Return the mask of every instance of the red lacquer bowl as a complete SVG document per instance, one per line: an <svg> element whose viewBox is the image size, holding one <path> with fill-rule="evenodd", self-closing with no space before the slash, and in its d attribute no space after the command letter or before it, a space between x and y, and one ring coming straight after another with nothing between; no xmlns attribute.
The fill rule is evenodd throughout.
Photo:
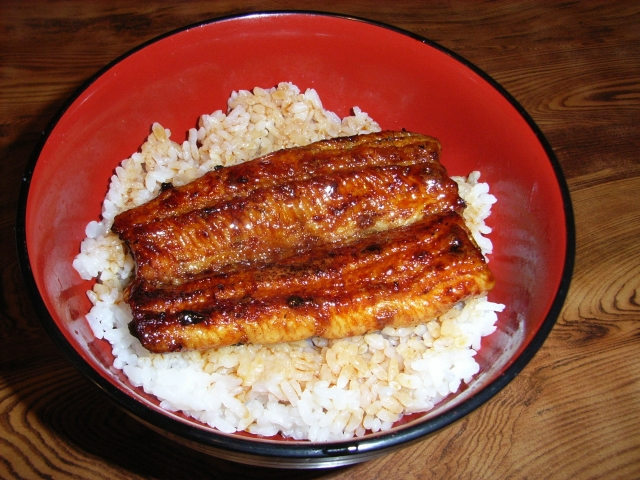
<svg viewBox="0 0 640 480"><path fill-rule="evenodd" d="M302 12L272 12L217 19L170 33L145 44L113 62L93 78L65 104L41 138L24 177L17 228L20 261L29 290L46 330L78 369L99 386L119 406L150 427L192 447L226 459L259 465L302 468L328 467L364 461L412 443L460 419L494 396L521 371L540 347L558 316L569 286L575 250L574 229L570 197L558 163L538 127L515 100L483 72L451 52L423 38L387 25L329 14ZM316 443L223 434L188 418L161 409L157 401L129 383L121 372L113 368L109 344L91 338L84 316L91 306L85 294L92 284L81 280L72 265L88 222L97 219L115 165L138 149L148 134L153 120L161 123L179 139L203 113L225 108L228 96L233 90L275 86L281 80L316 89L326 107L344 117L355 104L371 115L385 129L405 129L435 136L443 143L443 162L451 174L464 175L477 168L498 199L488 223L494 228L491 266L498 281L490 299L508 306L499 318L497 331L486 339L478 357L482 371L462 393L448 399L426 415L413 415L390 431L342 442Z"/></svg>

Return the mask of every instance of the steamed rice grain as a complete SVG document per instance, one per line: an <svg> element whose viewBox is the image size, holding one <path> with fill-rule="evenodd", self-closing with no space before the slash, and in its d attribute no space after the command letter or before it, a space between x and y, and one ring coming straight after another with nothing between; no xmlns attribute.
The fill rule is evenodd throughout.
<svg viewBox="0 0 640 480"><path fill-rule="evenodd" d="M352 115L341 119L335 113L325 110L315 89L302 92L292 83L281 83L275 88L232 92L226 113L220 110L200 117L199 128L191 128L182 144L171 140L171 132L156 122L141 149L116 168L103 204L101 220L91 222L73 265L83 279L96 281L88 295L93 306L86 318L96 338L111 343L115 368L123 370L132 384L157 397L163 409L180 411L223 432L245 431L264 436L282 435L299 440L325 441L350 438L390 428L405 415L426 411L471 380L480 368L474 358L483 337L493 333L501 305L489 302L485 296L462 303L438 319L429 319L414 328L392 328L358 337L335 340L316 338L288 344L231 346L200 352L150 354L128 330L131 312L122 295L134 271L134 263L120 239L109 230L116 214L139 205L159 194L163 182L184 185L220 165L233 165L280 149L305 145L322 139L380 131L379 124L355 106ZM496 198L489 194L488 185L478 182L479 172L473 172L467 177L454 177L468 206L463 217L485 256L492 252L485 221Z"/></svg>

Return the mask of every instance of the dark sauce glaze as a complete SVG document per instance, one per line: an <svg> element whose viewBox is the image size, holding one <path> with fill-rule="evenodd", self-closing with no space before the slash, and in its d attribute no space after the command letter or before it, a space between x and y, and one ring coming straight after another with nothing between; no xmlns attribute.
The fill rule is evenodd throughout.
<svg viewBox="0 0 640 480"><path fill-rule="evenodd" d="M465 206L458 194L457 185L439 162L440 144L433 138L407 132L383 132L318 142L305 147L280 151L240 165L218 169L183 187L166 187L155 200L117 216L113 228L128 245L136 262L136 277L125 293L134 315L133 330L146 348L157 353L246 343L274 343L299 340L317 335L333 338L357 335L392 325L409 325L442 313L461 300L492 288L493 278L459 215Z"/></svg>

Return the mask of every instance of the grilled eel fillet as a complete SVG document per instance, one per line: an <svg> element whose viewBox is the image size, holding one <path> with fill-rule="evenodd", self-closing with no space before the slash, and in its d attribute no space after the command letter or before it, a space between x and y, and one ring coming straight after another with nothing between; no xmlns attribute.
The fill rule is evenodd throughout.
<svg viewBox="0 0 640 480"><path fill-rule="evenodd" d="M112 228L127 244L136 261L138 277L150 282L179 284L205 271L214 272L234 263L269 262L327 242L333 243L412 223L425 215L446 211L462 211L465 203L458 197L457 186L439 162L440 144L434 138L407 132L383 132L317 142L308 146L279 151L249 162L211 172L188 185L169 188L149 203L117 215Z"/></svg>
<svg viewBox="0 0 640 480"><path fill-rule="evenodd" d="M412 325L443 314L460 301L486 292L493 287L494 279L460 215L454 212L429 216L412 224L337 245L325 244L275 263L256 265L231 272L203 276L181 285L154 286L148 283L136 283L128 292L133 314L132 331L149 351L158 353L206 348L245 343L268 344L301 340L314 336L342 338L379 330L388 325L398 327Z"/></svg>
<svg viewBox="0 0 640 480"><path fill-rule="evenodd" d="M113 228L116 233L163 218L173 216L208 207L232 199L245 197L258 188L272 187L286 182L307 180L317 175L366 167L393 165L410 165L423 162L437 162L441 149L438 139L410 132L396 132L384 131L370 134L336 138L317 142L303 147L280 150L251 161L225 168L219 167L190 183L178 188L169 188L147 203L122 213L115 218Z"/></svg>
<svg viewBox="0 0 640 480"><path fill-rule="evenodd" d="M316 335L337 338L378 330L386 325L402 326L432 318L450 309L457 302L491 289L494 280L458 213L465 208L455 185L439 162L440 144L433 138L407 132L384 132L317 142L309 146L279 151L246 163L216 170L185 186L168 188L152 201L116 216L113 229L128 245L137 265L135 278L124 294L135 317L130 328L148 350L159 353L245 343L274 343L298 340Z"/></svg>

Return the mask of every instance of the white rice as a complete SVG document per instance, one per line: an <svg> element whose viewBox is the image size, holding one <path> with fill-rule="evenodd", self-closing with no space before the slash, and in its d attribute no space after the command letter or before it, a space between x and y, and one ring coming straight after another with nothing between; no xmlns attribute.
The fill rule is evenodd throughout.
<svg viewBox="0 0 640 480"><path fill-rule="evenodd" d="M218 111L200 118L199 129L191 129L182 145L170 140L170 131L156 123L142 149L118 166L103 204L102 220L89 223L80 253L72 264L84 280L97 279L88 295L94 306L86 317L96 338L107 340L112 346L115 368L123 371L133 384L156 396L165 410L180 411L223 432L245 431L264 436L280 434L296 439L319 441L345 439L391 428L403 415L427 411L447 396L458 391L462 382L469 382L480 368L474 358L482 337L493 333L501 305L490 302L484 297L463 303L438 319L429 319L414 328L389 328L363 336L332 341L319 338L289 344L232 346L201 352L150 354L128 330L132 312L123 300L123 290L132 275L135 264L118 237L109 231L116 214L141 204L157 195L164 181L182 186L219 165L231 165L283 148L310 143L324 138L380 131L378 124L356 106L352 115L342 119L323 108L318 94L312 88L303 93L291 83L281 83L276 88L234 92L229 99L227 112ZM479 172L472 172L468 178L454 177L468 206L464 216L485 256L492 250L485 221L496 198L488 193L488 185L478 182Z"/></svg>

